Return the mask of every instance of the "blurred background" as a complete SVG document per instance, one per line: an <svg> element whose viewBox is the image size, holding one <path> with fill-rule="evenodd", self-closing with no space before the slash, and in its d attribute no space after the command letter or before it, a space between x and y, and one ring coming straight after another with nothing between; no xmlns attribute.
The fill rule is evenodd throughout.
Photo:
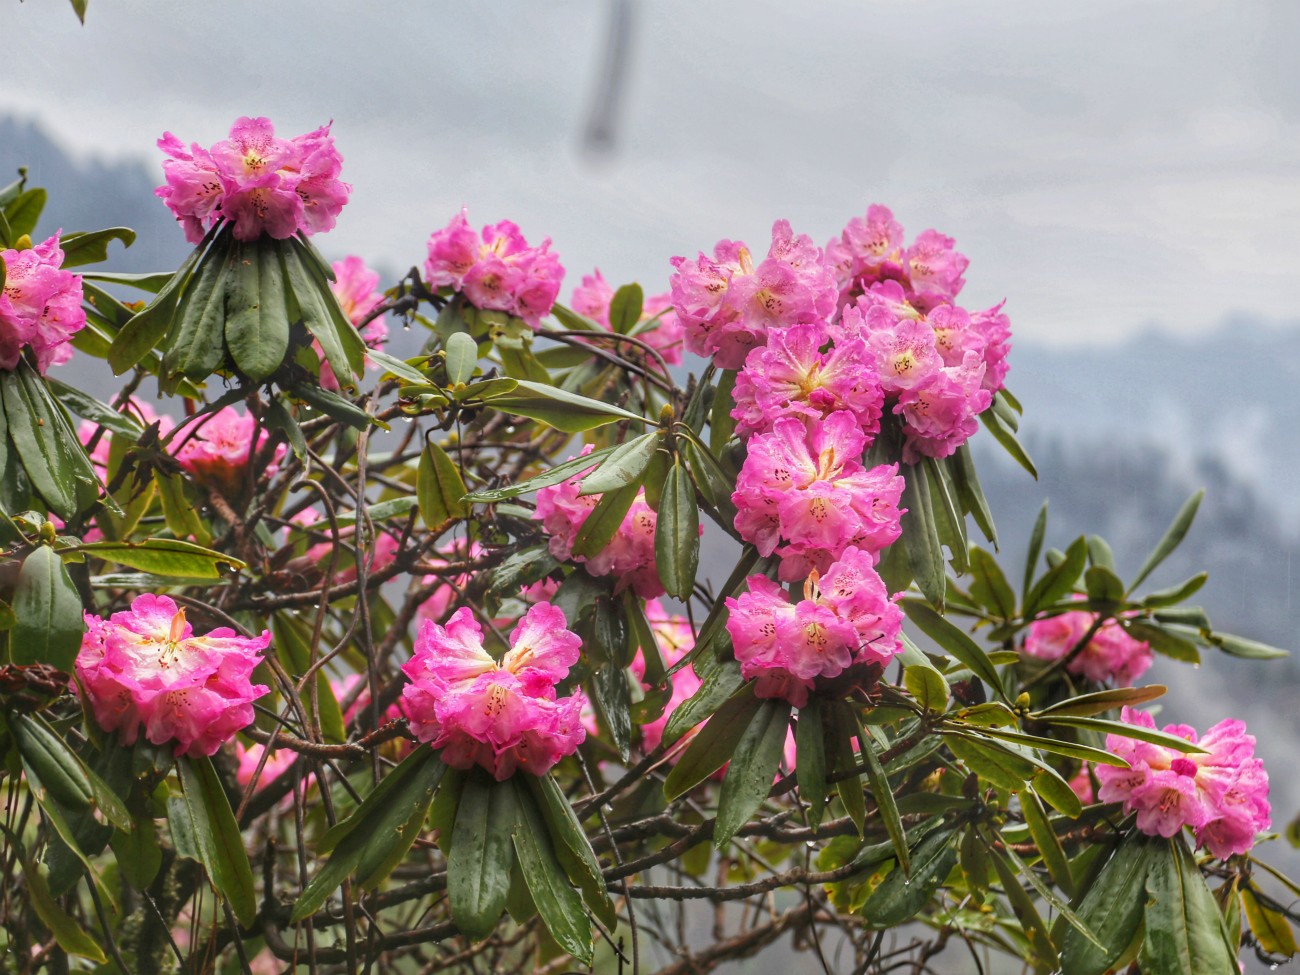
<svg viewBox="0 0 1300 975"><path fill-rule="evenodd" d="M568 272L562 299L597 265L614 285L637 279L649 293L666 290L670 256L708 250L724 236L765 249L772 220L783 217L822 244L874 201L889 205L911 235L930 226L952 235L971 262L961 303L975 309L1006 299L1015 333L1008 386L1026 406L1022 437L1041 470L1036 483L980 437L975 442L1012 574L1041 501L1051 497L1050 543L1062 547L1080 531L1103 534L1130 575L1192 489L1210 489L1191 537L1151 584L1162 585L1210 568L1204 600L1216 627L1292 649L1300 644L1300 64L1300 5L1291 0L1099 0L1082 6L1017 0L790 4L756 0L446 4L227 1L209 6L91 0L83 29L64 0L9 1L1 7L0 181L21 165L52 193L43 232L131 225L142 238L113 262L121 271L174 269L188 246L152 190L161 178L156 139L165 131L208 146L240 115L266 115L288 136L330 120L354 193L335 230L317 241L331 259L356 252L392 280L423 260L425 238L465 206L474 226L511 218L532 241L549 235ZM1173 685L1164 716L1204 727L1230 714L1247 719L1274 780L1275 826L1283 828L1300 805L1299 659L1262 663L1207 657L1200 673L1162 660L1150 677ZM69 378L110 389L106 365L73 360Z"/></svg>

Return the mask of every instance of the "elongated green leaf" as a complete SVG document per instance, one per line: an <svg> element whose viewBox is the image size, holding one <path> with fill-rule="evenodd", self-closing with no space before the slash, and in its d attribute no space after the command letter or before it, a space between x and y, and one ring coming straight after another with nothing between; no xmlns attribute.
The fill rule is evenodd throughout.
<svg viewBox="0 0 1300 975"><path fill-rule="evenodd" d="M357 430L363 430L372 425L385 426L360 407L338 393L318 387L309 382L304 382L293 387L289 392L294 396L324 414Z"/></svg>
<svg viewBox="0 0 1300 975"><path fill-rule="evenodd" d="M1085 538L1081 536L1068 546L1064 560L1048 570L1035 582L1025 598L1023 613L1026 618L1030 618L1041 609L1062 599L1072 591L1083 572L1087 561L1087 547Z"/></svg>
<svg viewBox="0 0 1300 975"><path fill-rule="evenodd" d="M908 872L911 868L910 857L898 805L887 776L872 741L867 738L860 724L857 728L857 737L859 741L859 756L865 760L867 777L878 812L883 821L901 867ZM856 722L856 714L847 706L841 705L841 712L848 711Z"/></svg>
<svg viewBox="0 0 1300 975"><path fill-rule="evenodd" d="M928 903L956 863L957 854L954 831L944 829L935 831L925 836L911 853L909 869L901 862L890 872L868 898L860 912L870 927L880 929L892 927L913 917Z"/></svg>
<svg viewBox="0 0 1300 975"><path fill-rule="evenodd" d="M963 507L973 518L986 539L996 549L998 545L996 529L991 512L978 477L969 445L965 443L948 459L949 469Z"/></svg>
<svg viewBox="0 0 1300 975"><path fill-rule="evenodd" d="M538 420L564 432L577 433L619 420L629 420L648 426L654 424L639 415L617 406L605 403L561 389L521 379L514 390L493 396L485 401L491 406L503 412L525 416Z"/></svg>
<svg viewBox="0 0 1300 975"><path fill-rule="evenodd" d="M611 453L600 462L599 466L580 481L580 495L602 494L606 492L616 490L641 481L641 476L654 456L661 439L659 432L655 431L639 436L614 447Z"/></svg>
<svg viewBox="0 0 1300 975"><path fill-rule="evenodd" d="M461 383L467 383L473 376L479 357L478 344L468 333L456 332L448 336L445 343L445 364L449 386L454 386Z"/></svg>
<svg viewBox="0 0 1300 975"><path fill-rule="evenodd" d="M964 575L969 569L968 554L969 544L967 536L964 513L959 506L955 486L948 475L948 467L930 458L925 458L921 467L928 482L934 520L937 534L941 543L947 546L951 555L951 563L956 575Z"/></svg>
<svg viewBox="0 0 1300 975"><path fill-rule="evenodd" d="M737 747L762 703L748 688L724 703L694 737L668 775L664 784L665 797L670 801L690 790L733 758Z"/></svg>
<svg viewBox="0 0 1300 975"><path fill-rule="evenodd" d="M237 367L256 384L262 382L280 367L288 350L290 325L284 292L284 277L274 243L261 238L252 242L236 244L233 253L233 272L227 281L225 337L230 354Z"/></svg>
<svg viewBox="0 0 1300 975"><path fill-rule="evenodd" d="M256 917L257 907L252 872L241 834L225 793L209 758L186 758L177 763L183 790L185 804L201 860L216 891L227 900L242 926L250 926Z"/></svg>
<svg viewBox="0 0 1300 975"><path fill-rule="evenodd" d="M1203 753L1204 749L1183 738L1146 727L1092 717L1079 717L1054 714L1040 718L1046 723L1090 730L1105 734L1113 734L1149 742L1186 753Z"/></svg>
<svg viewBox="0 0 1300 975"><path fill-rule="evenodd" d="M493 932L504 910L514 858L511 835L522 812L511 781L496 783L476 768L464 781L457 810L448 860L448 886L453 919L464 934L474 940L481 940ZM524 832L532 832L531 824L519 823Z"/></svg>
<svg viewBox="0 0 1300 975"><path fill-rule="evenodd" d="M1108 614L1113 612L1124 596L1123 583L1115 573L1105 566L1092 565L1084 572L1085 586L1091 607L1094 611Z"/></svg>
<svg viewBox="0 0 1300 975"><path fill-rule="evenodd" d="M992 727L983 728L983 733L988 737L1082 760L1124 768L1129 768L1128 762L1103 750L1069 741L1065 741Z"/></svg>
<svg viewBox="0 0 1300 975"><path fill-rule="evenodd" d="M992 555L977 546L970 549L970 561L973 578L970 587L971 596L994 615L1001 619L1009 619L1016 614L1016 601L1015 594L998 564Z"/></svg>
<svg viewBox="0 0 1300 975"><path fill-rule="evenodd" d="M78 416L92 421L113 433L125 436L134 441L140 437L145 429L133 415L115 410L91 396L55 378L46 377L46 383L57 398L63 405Z"/></svg>
<svg viewBox="0 0 1300 975"><path fill-rule="evenodd" d="M902 471L905 483L901 505L908 510L901 518L902 542L913 577L922 593L931 604L942 611L945 591L945 565L932 505L931 493L923 469L904 464Z"/></svg>
<svg viewBox="0 0 1300 975"><path fill-rule="evenodd" d="M969 769L994 786L1011 791L1018 791L1035 773L1035 765L1027 758L1004 746L988 740L956 734L944 734L944 742L958 759L962 761Z"/></svg>
<svg viewBox="0 0 1300 975"><path fill-rule="evenodd" d="M1229 634L1213 632L1208 635L1208 641L1221 650L1233 656L1251 659L1275 659L1285 657L1289 655L1288 651L1267 645L1261 642Z"/></svg>
<svg viewBox="0 0 1300 975"><path fill-rule="evenodd" d="M226 310L226 295L234 272L235 248L231 235L220 235L200 260L179 296L166 340L162 363L163 373L169 376L180 374L195 382L202 382L224 363L226 353L225 332ZM136 323L134 319L123 329L122 336ZM153 304L163 303L164 291ZM150 315L151 306L140 315Z"/></svg>
<svg viewBox="0 0 1300 975"><path fill-rule="evenodd" d="M1059 838L1051 825L1047 814L1037 797L1032 792L1022 791L1019 796L1022 813L1031 836L1053 881L1067 897L1073 897L1075 890L1075 884L1068 860Z"/></svg>
<svg viewBox="0 0 1300 975"><path fill-rule="evenodd" d="M60 247L65 254L61 265L64 269L104 261L108 256L108 248L111 241L118 240L128 249L136 239L136 232L127 227L116 227L90 232L69 234L60 238Z"/></svg>
<svg viewBox="0 0 1300 975"><path fill-rule="evenodd" d="M1034 719L1041 720L1056 715L1088 717L1126 705L1133 706L1161 697L1168 689L1162 685L1148 685L1143 687L1109 689L1070 698L1031 714Z"/></svg>
<svg viewBox="0 0 1300 975"><path fill-rule="evenodd" d="M417 474L417 493L421 515L426 525L431 529L441 530L449 521L462 519L469 514L469 507L462 499L466 492L464 482L456 465L443 449L433 440L428 440L421 456Z"/></svg>
<svg viewBox="0 0 1300 975"><path fill-rule="evenodd" d="M544 819L557 858L571 880L582 892L584 901L609 929L613 930L617 924L617 914L608 893L600 864L570 804L551 775L518 777L531 789Z"/></svg>
<svg viewBox="0 0 1300 975"><path fill-rule="evenodd" d="M14 240L23 235L33 234L49 195L44 188L36 187L20 193L16 199L4 208L5 215L8 221L10 234Z"/></svg>
<svg viewBox="0 0 1300 975"><path fill-rule="evenodd" d="M941 714L947 710L949 695L948 685L941 675L932 668L920 666L909 666L904 668L904 685L920 707L929 712Z"/></svg>
<svg viewBox="0 0 1300 975"><path fill-rule="evenodd" d="M1038 566L1039 559L1042 553L1045 536L1048 511L1048 502L1044 501L1037 515L1032 529L1026 557L1022 590L1022 598L1027 601Z"/></svg>
<svg viewBox="0 0 1300 975"><path fill-rule="evenodd" d="M24 865L23 877L30 902L41 922L50 930L59 946L68 953L89 959L100 964L107 964L107 958L98 945L96 939L86 932L73 918L60 908L49 890L43 867L28 860Z"/></svg>
<svg viewBox="0 0 1300 975"><path fill-rule="evenodd" d="M706 720L736 693L744 684L739 664L732 659L720 664L703 679L700 687L692 697L677 707L670 716L664 730L662 741L667 744L671 744L700 722Z"/></svg>
<svg viewBox="0 0 1300 975"><path fill-rule="evenodd" d="M632 725L631 699L626 668L608 659L592 676L588 683L597 708L623 761L626 761L630 750Z"/></svg>
<svg viewBox="0 0 1300 975"><path fill-rule="evenodd" d="M314 914L334 890L365 861L372 865L390 862L404 854L414 840L417 830L409 829L411 822L417 815L421 821L447 768L429 748L418 748L382 780L348 818L337 824L323 836L317 848L319 853L334 854L304 890L295 905L290 919L293 924ZM364 879L377 882L373 875Z"/></svg>
<svg viewBox="0 0 1300 975"><path fill-rule="evenodd" d="M618 447L608 447L568 460L553 468L523 482L501 488L471 492L465 496L464 501L491 503L510 499L549 486L557 484L594 467L614 452Z"/></svg>
<svg viewBox="0 0 1300 975"><path fill-rule="evenodd" d="M736 745L735 752L724 778L720 793L718 814L714 834L714 845L721 850L759 808L767 796L779 768L789 724L790 704L776 699L764 699Z"/></svg>
<svg viewBox="0 0 1300 975"><path fill-rule="evenodd" d="M70 808L95 808L111 824L121 830L131 830L132 820L123 802L109 786L39 714L12 715L10 725L16 734L18 748L25 766L32 768L57 801Z"/></svg>
<svg viewBox="0 0 1300 975"><path fill-rule="evenodd" d="M1184 601L1202 588L1208 579L1208 573L1201 572L1178 585L1150 593L1141 599L1143 606L1152 609L1159 609L1173 606Z"/></svg>
<svg viewBox="0 0 1300 975"><path fill-rule="evenodd" d="M1018 874L1008 861L1006 853L990 846L987 850L990 861L994 866L1007 899L1013 910L1035 955L1033 962L1035 970L1040 975L1047 975L1058 970L1059 958L1049 932L1033 902L1020 883Z"/></svg>
<svg viewBox="0 0 1300 975"><path fill-rule="evenodd" d="M929 604L915 599L904 599L902 606L908 618L943 649L950 653L990 687L1000 697L1006 697L1001 681L996 669L983 650L969 635L935 611Z"/></svg>
<svg viewBox="0 0 1300 975"><path fill-rule="evenodd" d="M95 542L79 545L74 549L94 557L158 575L194 579L217 579L222 577L222 565L236 571L246 568L246 564L237 558L179 539L153 538L141 543L121 542Z"/></svg>
<svg viewBox="0 0 1300 975"><path fill-rule="evenodd" d="M1175 632L1168 627L1144 623L1138 620L1122 619L1121 624L1131 637L1149 644L1151 649L1158 653L1178 660L1196 664L1200 662L1200 653L1196 645L1180 633Z"/></svg>
<svg viewBox="0 0 1300 975"><path fill-rule="evenodd" d="M1251 931L1265 952L1277 956L1293 957L1299 949L1290 923L1283 914L1263 904L1259 896L1253 888L1248 887L1241 892L1241 905Z"/></svg>
<svg viewBox="0 0 1300 975"><path fill-rule="evenodd" d="M406 383L413 384L422 384L427 383L428 379L421 371L404 360L398 358L379 349L368 348L365 354L366 358L378 365L387 373L397 377Z"/></svg>
<svg viewBox="0 0 1300 975"><path fill-rule="evenodd" d="M513 846L529 892L546 927L559 946L583 965L589 965L592 960L592 933L580 897L571 885L556 855L551 837L531 792L521 783L499 783L502 789L516 788L517 797L513 804L518 810L518 823L513 835Z"/></svg>
<svg viewBox="0 0 1300 975"><path fill-rule="evenodd" d="M96 271L81 272L82 279L114 284L119 284L129 286L150 293L157 294L169 283L174 279L175 272L131 273Z"/></svg>
<svg viewBox="0 0 1300 975"><path fill-rule="evenodd" d="M798 760L795 768L801 798L808 806L808 819L815 828L822 819L828 790L825 745L826 728L822 716L822 709L818 699L813 697L800 709L795 731Z"/></svg>
<svg viewBox="0 0 1300 975"><path fill-rule="evenodd" d="M613 331L619 334L628 335L640 320L642 314L644 298L643 290L639 284L631 283L620 287L614 294L611 300L609 312L610 324Z"/></svg>
<svg viewBox="0 0 1300 975"><path fill-rule="evenodd" d="M146 890L153 882L161 868L163 851L151 816L140 816L133 818L131 831L114 830L110 842L120 873L132 887L139 891Z"/></svg>
<svg viewBox="0 0 1300 975"><path fill-rule="evenodd" d="M1182 506L1163 536L1141 565L1130 586L1130 591L1135 590L1177 547L1186 535L1194 519L1205 492L1201 489L1194 493Z"/></svg>
<svg viewBox="0 0 1300 975"><path fill-rule="evenodd" d="M655 537L656 563L661 581L668 594L683 600L689 599L694 586L699 561L700 543L699 513L693 480L684 464L678 458L668 472L661 498Z"/></svg>
<svg viewBox="0 0 1300 975"><path fill-rule="evenodd" d="M1023 447L1016 438L1015 433L1003 420L994 409L990 408L980 415L980 419L985 427L1015 461L1036 479L1038 475L1035 465Z"/></svg>
<svg viewBox="0 0 1300 975"><path fill-rule="evenodd" d="M1101 950L1071 927L1062 938L1060 958L1063 970L1080 975L1100 975L1113 967L1132 943L1141 925L1146 908L1146 876L1161 844L1134 831L1122 842L1093 881L1085 886L1082 898L1075 906L1076 913L1102 945Z"/></svg>
<svg viewBox="0 0 1300 975"><path fill-rule="evenodd" d="M304 710L309 714L314 714L325 740L332 743L343 743L346 739L345 721L327 673L324 669L317 669L314 679L315 701L314 707L312 684L305 685L300 696ZM291 675L304 674L312 664L310 627L305 620L277 613L270 621L276 650L285 661Z"/></svg>
<svg viewBox="0 0 1300 975"><path fill-rule="evenodd" d="M33 550L23 562L15 589L12 608L17 621L10 632L9 645L11 662L21 665L45 663L71 674L85 630L82 601L60 558L51 548L42 545Z"/></svg>
<svg viewBox="0 0 1300 975"><path fill-rule="evenodd" d="M15 370L0 372L0 389L9 437L31 484L56 514L67 520L93 502L98 492L97 477L66 416L42 378L21 358Z"/></svg>
<svg viewBox="0 0 1300 975"><path fill-rule="evenodd" d="M610 543L639 492L639 484L633 483L624 488L606 493L588 516L576 535L572 548L574 555L590 558L598 554Z"/></svg>
<svg viewBox="0 0 1300 975"><path fill-rule="evenodd" d="M1138 957L1143 975L1185 975L1190 972L1211 975L1231 975L1238 970L1235 953L1229 949L1222 916L1211 892L1180 835L1164 842L1162 849L1154 855L1146 875L1147 902L1145 935Z"/></svg>

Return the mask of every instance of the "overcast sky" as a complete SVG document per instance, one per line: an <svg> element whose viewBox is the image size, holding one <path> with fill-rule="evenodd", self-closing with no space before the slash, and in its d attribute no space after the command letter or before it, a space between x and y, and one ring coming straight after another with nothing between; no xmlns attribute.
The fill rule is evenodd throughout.
<svg viewBox="0 0 1300 975"><path fill-rule="evenodd" d="M9 39L0 77L4 108L38 120L59 142L80 153L158 161L153 142L165 130L210 145L239 114L266 115L288 136L331 119L355 194L323 248L399 269L421 261L426 236L465 204L475 225L510 217L533 239L550 235L569 273L564 294L596 263L614 283L636 278L652 291L665 286L670 255L710 249L721 236L765 246L771 221L783 216L822 243L871 202L887 203L911 233L932 226L950 233L972 261L962 303L979 307L1005 298L1019 336L1081 344L1118 338L1153 321L1170 330L1201 331L1236 310L1272 320L1300 319L1300 4L1294 0L1023 2L790 2L633 0L613 149L603 155L584 149L583 135L601 84L612 7L610 2L368 3L226 0L216 4L91 0L84 30L60 0L0 3L0 35Z"/></svg>

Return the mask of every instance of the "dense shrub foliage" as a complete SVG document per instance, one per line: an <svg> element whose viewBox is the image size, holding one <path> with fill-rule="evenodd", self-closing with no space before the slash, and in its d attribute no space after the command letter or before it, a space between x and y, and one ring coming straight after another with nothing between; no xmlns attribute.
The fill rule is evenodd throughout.
<svg viewBox="0 0 1300 975"><path fill-rule="evenodd" d="M196 248L179 270L140 276L99 269L134 233L124 227L34 240L46 193L20 179L0 192L0 735L4 884L0 953L5 971L707 971L786 939L830 971L948 971L1006 954L1033 972L1235 973L1243 949L1277 962L1295 953L1288 905L1300 889L1254 854L1272 826L1267 775L1240 720L1198 730L1155 720L1162 686L1138 684L1156 654L1195 664L1203 650L1265 659L1281 651L1218 631L1190 600L1206 575L1157 591L1146 580L1189 530L1200 496L1191 499L1127 581L1099 536L1049 547L1045 509L1037 515L1023 580L1007 578L968 442L982 427L1033 475L1019 442L1007 312L959 305L968 260L934 229L909 238L888 208L873 205L823 248L779 219L764 250L726 239L698 257L674 257L655 297L591 271L560 305L566 275L557 252L506 220L475 230L463 213L435 231L409 274L386 289L358 256L326 262L312 238L343 219L350 190L329 127L285 140L265 118L243 118L209 148L164 135L160 196ZM123 378L108 404L58 378L72 352ZM401 359L383 350L396 328L421 336L420 354Z"/></svg>

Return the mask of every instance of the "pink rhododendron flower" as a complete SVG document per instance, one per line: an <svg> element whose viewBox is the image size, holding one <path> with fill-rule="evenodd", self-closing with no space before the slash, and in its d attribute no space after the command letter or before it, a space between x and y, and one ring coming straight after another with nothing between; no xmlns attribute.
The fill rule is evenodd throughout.
<svg viewBox="0 0 1300 975"><path fill-rule="evenodd" d="M172 598L144 593L132 602L130 611L115 613L109 620L86 614L87 631L75 666L77 679L98 723L105 731L116 732L124 744L134 744L141 731L154 744L174 743L175 755L210 756L254 719L252 702L268 692L267 686L250 684L250 677L270 642L269 630L255 638L244 638L224 626L199 637Z"/></svg>
<svg viewBox="0 0 1300 975"><path fill-rule="evenodd" d="M845 410L853 415L869 442L878 432L884 395L865 345L859 338L838 344L824 353L819 350L830 340L824 323L807 323L770 331L767 344L751 351L736 378L732 415L736 420L736 433L743 438L769 430L776 419L786 416L818 420L836 411Z"/></svg>
<svg viewBox="0 0 1300 975"><path fill-rule="evenodd" d="M23 348L30 348L38 371L43 375L50 366L65 363L71 356L70 337L84 327L87 318L82 307L83 293L81 276L61 269L64 256L57 234L25 250L6 249L0 252L5 271L3 288L0 292L0 371L16 369Z"/></svg>
<svg viewBox="0 0 1300 975"><path fill-rule="evenodd" d="M454 768L467 769L478 763L501 782L520 768L538 776L546 773L558 760L574 752L587 735L580 720L584 696L579 692L557 699L555 687L579 658L581 640L568 629L563 612L545 601L531 606L512 635L510 648L498 662L483 648L483 632L467 606L455 611L445 627L426 619L416 638L414 656L401 668L412 682L403 689L403 702L416 738L442 751L442 759Z"/></svg>
<svg viewBox="0 0 1300 975"><path fill-rule="evenodd" d="M168 131L156 144L168 157L163 164L165 183L154 191L174 213L191 243L200 243L206 230L222 218L232 222L236 239L251 241L263 235L282 240L300 232L310 234L331 229L352 188L339 179L342 160L334 145L329 125L291 139L278 138L269 119L241 117L232 126L229 136L206 150L194 143L188 148Z"/></svg>
<svg viewBox="0 0 1300 975"><path fill-rule="evenodd" d="M1079 772L1072 778L1067 783L1076 795L1084 805L1091 805L1097 802L1092 781L1089 770L1090 766L1088 762L1084 762Z"/></svg>
<svg viewBox="0 0 1300 975"><path fill-rule="evenodd" d="M833 264L841 291L846 292L855 284L867 287L881 280L901 277L903 273L904 230L887 207L874 204L869 207L865 216L852 218L839 238L833 239L826 247L827 259Z"/></svg>
<svg viewBox="0 0 1300 975"><path fill-rule="evenodd" d="M582 526L603 495L579 495L580 480L588 472L584 471L561 483L537 491L535 517L541 520L549 536L548 546L557 560L582 562L592 576L615 576L615 592L630 588L641 598L652 599L665 594L655 561L654 538L657 521L656 512L646 503L643 491L638 494L610 542L597 554L589 558L573 554L572 547ZM582 454L589 453L592 448L587 444Z"/></svg>
<svg viewBox="0 0 1300 975"><path fill-rule="evenodd" d="M261 429L254 441L254 432L259 427L254 417L238 412L234 407L224 407L215 413L196 422L196 428L174 434L175 442L183 442L175 454L176 461L205 487L215 488L228 498L237 498L245 491L249 462L265 444L269 436L265 428ZM281 444L276 450L273 460L264 473L273 473L285 450Z"/></svg>
<svg viewBox="0 0 1300 975"><path fill-rule="evenodd" d="M750 350L765 344L767 330L810 321L827 320L835 311L839 291L831 269L824 261L822 251L805 235L794 235L787 220L778 221L773 226L771 245L767 257L756 265L747 246L727 239L716 244L712 260L701 252L696 260L675 256L671 262L676 271L669 280L673 306L685 329L687 347L696 354L712 358L719 368L740 370Z"/></svg>
<svg viewBox="0 0 1300 975"><path fill-rule="evenodd" d="M1081 675L1092 681L1123 687L1131 686L1153 664L1153 655L1148 643L1132 638L1117 621L1109 620L1093 635L1086 647L1065 667L1069 673ZM1073 611L1033 622L1025 637L1024 650L1027 655L1050 661L1064 658L1081 642L1097 618L1096 614L1084 611Z"/></svg>
<svg viewBox="0 0 1300 975"><path fill-rule="evenodd" d="M967 351L961 364L953 367L943 366L925 382L900 394L894 412L903 418L904 445L903 458L906 463L916 464L922 456L938 458L950 456L978 430L978 415L992 404L992 393L982 386L985 364L978 351Z"/></svg>
<svg viewBox="0 0 1300 975"><path fill-rule="evenodd" d="M851 545L872 553L873 558L901 535L899 503L904 485L895 465L882 465L868 470L860 463L866 439L853 414L838 410L810 429L797 419L776 419L770 433L753 436L731 500L737 507L736 530L765 556L776 553L781 557L780 577L784 582L804 578L810 570L824 571Z"/></svg>
<svg viewBox="0 0 1300 975"><path fill-rule="evenodd" d="M667 364L681 364L684 339L684 327L673 309L670 293L647 296L644 300L640 323L654 322L652 325L638 326L632 335L657 350ZM598 269L584 277L580 286L573 290L572 308L610 330L610 306L615 293ZM625 356L636 350L625 348L618 351Z"/></svg>
<svg viewBox="0 0 1300 975"><path fill-rule="evenodd" d="M530 246L516 225L507 220L483 228L480 236L472 232L463 209L444 229L433 232L429 239L425 269L426 282L435 287L448 287L463 294L475 308L503 311L522 319L535 329L550 310L558 296L564 273L558 257L549 251L551 241L547 237L538 248Z"/></svg>
<svg viewBox="0 0 1300 975"><path fill-rule="evenodd" d="M820 679L839 677L849 667L885 663L900 651L899 634L903 616L877 573L870 553L849 547L820 581L815 573L805 582L803 599L794 604L781 586L761 574L748 577L749 592L725 601L730 614L727 625L743 677L756 679L755 691L758 696L780 698L802 707Z"/></svg>
<svg viewBox="0 0 1300 975"><path fill-rule="evenodd" d="M1137 828L1148 835L1173 836L1185 826L1193 828L1198 843L1221 859L1250 850L1257 833L1271 827L1271 811L1268 799L1269 780L1261 759L1254 757L1255 740L1240 721L1227 719L1211 727L1199 741L1194 728L1172 724L1161 729L1205 748L1205 753L1187 754L1159 745L1117 735L1107 735L1106 749L1130 763L1129 770L1100 764L1095 768L1100 785L1098 797L1103 802L1122 802L1125 813L1137 813ZM1125 707L1121 719L1132 725L1155 729L1151 714Z"/></svg>
<svg viewBox="0 0 1300 975"><path fill-rule="evenodd" d="M670 668L679 662L694 646L694 632L686 618L668 613L659 600L648 600L645 611L664 665ZM670 695L662 714L654 720L640 726L642 749L648 753L659 747L666 726L674 711L697 692L702 684L693 667L684 667L669 676ZM639 648L630 667L633 674L642 684L643 689L648 691L652 688L645 680L645 657ZM691 738L700 725L684 734L682 740Z"/></svg>
<svg viewBox="0 0 1300 975"><path fill-rule="evenodd" d="M246 787L252 782L265 751L265 745L257 743L245 747L241 742L235 741L235 758L237 763L236 780L239 785ZM287 748L280 748L271 753L267 759L257 780L256 792L263 789L291 767L297 757L297 753Z"/></svg>
<svg viewBox="0 0 1300 975"><path fill-rule="evenodd" d="M350 322L360 330L360 335L368 348L382 350L389 336L385 316L381 315L366 322L366 318L384 301L384 294L378 290L379 274L368 267L360 257L350 256L331 263L336 278L330 287ZM340 387L332 368L326 360L318 340L313 339L312 347L320 358L320 383L323 388L337 392Z"/></svg>

